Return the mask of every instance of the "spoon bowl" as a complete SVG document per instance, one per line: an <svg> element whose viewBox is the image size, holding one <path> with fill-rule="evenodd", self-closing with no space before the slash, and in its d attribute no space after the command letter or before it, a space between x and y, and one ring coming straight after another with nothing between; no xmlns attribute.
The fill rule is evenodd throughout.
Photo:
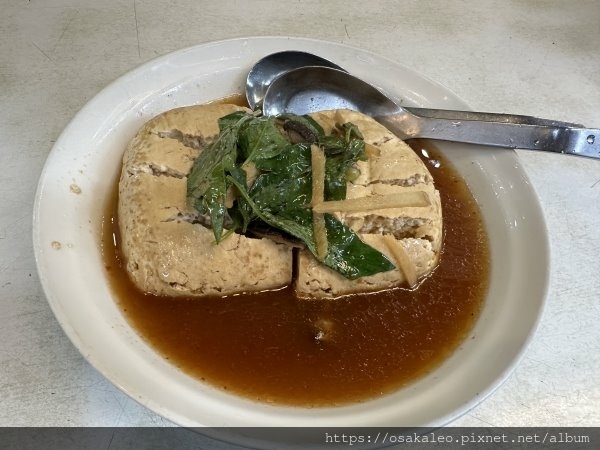
<svg viewBox="0 0 600 450"><path fill-rule="evenodd" d="M290 50L271 54L264 57L254 64L247 77L246 84L246 93L247 101L251 109L256 109L260 107L265 94L271 82L284 73L297 68L308 66L320 66L333 68L343 70L340 66L328 60L306 52Z"/></svg>
<svg viewBox="0 0 600 450"><path fill-rule="evenodd" d="M284 113L305 114L324 110L339 109L349 109L362 112L373 117L397 114L406 111L380 91L371 85L353 76L342 70L317 66L310 66L292 70L273 80L263 99L263 113L268 116L276 116Z"/></svg>

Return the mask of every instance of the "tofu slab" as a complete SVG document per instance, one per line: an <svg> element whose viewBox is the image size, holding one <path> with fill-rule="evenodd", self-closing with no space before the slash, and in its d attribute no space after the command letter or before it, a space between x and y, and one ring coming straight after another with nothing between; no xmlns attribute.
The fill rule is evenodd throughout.
<svg viewBox="0 0 600 450"><path fill-rule="evenodd" d="M369 117L356 112L345 110L317 112L311 116L329 133L336 123L351 122L358 126L366 142L374 147L370 153L374 153L367 161L359 162L360 176L347 186L347 198L361 198L407 191L425 191L429 197L431 205L427 207L412 207L376 210L365 213L336 213L337 218L344 222L356 232L362 240L386 255L391 261L396 262L383 235L392 235L395 239L394 244L400 246L413 264L418 277L422 278L432 271L438 263L442 240L442 213L439 193L435 188L432 177L425 165L409 146L384 127ZM324 299L360 292L378 291L406 284L407 280L402 270L398 268L394 270L354 280L348 280L336 272L318 263L308 251L299 253L298 272L295 287L298 295L305 298Z"/></svg>
<svg viewBox="0 0 600 450"><path fill-rule="evenodd" d="M164 113L147 122L133 139L125 151L119 186L118 216L121 239L121 249L130 278L140 290L154 295L199 297L213 295L229 295L244 292L254 292L284 287L292 282L292 253L289 247L264 239L251 239L234 233L216 246L212 230L199 224L195 211L188 206L186 200L187 176L196 157L218 133L217 119L232 112L245 109L234 105L209 104L179 108Z"/></svg>

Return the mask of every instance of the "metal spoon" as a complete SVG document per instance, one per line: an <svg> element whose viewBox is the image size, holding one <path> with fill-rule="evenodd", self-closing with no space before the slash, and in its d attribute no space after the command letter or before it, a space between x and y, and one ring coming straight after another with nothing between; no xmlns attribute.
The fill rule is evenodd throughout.
<svg viewBox="0 0 600 450"><path fill-rule="evenodd" d="M341 67L328 60L309 53L298 51L285 51L268 55L254 64L247 77L246 86L246 95L249 106L253 110L257 109L261 104L265 94L271 82L284 73L290 70L307 66L319 66L330 67L343 70Z"/></svg>
<svg viewBox="0 0 600 450"><path fill-rule="evenodd" d="M345 70L333 62L319 56L307 52L288 50L267 55L255 63L247 76L246 89L246 95L249 106L253 110L261 107L264 96L270 84L277 78L288 71L307 66L317 66L330 67L345 71ZM518 123L534 125L550 125L570 127L584 127L580 124L541 119L529 116L505 114L450 110L410 107L405 107L405 109L419 116L459 121L468 120L481 120L488 121Z"/></svg>
<svg viewBox="0 0 600 450"><path fill-rule="evenodd" d="M286 72L271 82L263 101L263 113L268 116L286 113L302 114L331 109L352 109L369 115L403 139L416 138L426 138L502 147L549 151L590 157L600 159L600 129L587 129L578 125L528 117L523 122L508 114L508 120L481 119L479 114L472 116L467 115L465 119L445 118L436 118L418 115L398 105L370 84L339 69L312 66L299 68ZM484 118L490 116L484 112Z"/></svg>

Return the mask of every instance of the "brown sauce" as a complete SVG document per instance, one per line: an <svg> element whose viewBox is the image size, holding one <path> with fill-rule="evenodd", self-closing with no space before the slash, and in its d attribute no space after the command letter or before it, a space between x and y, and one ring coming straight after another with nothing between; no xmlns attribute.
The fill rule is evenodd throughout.
<svg viewBox="0 0 600 450"><path fill-rule="evenodd" d="M431 371L453 352L467 336L477 318L488 287L489 269L488 242L479 209L468 188L452 167L428 141L416 140L409 143L426 163L441 194L444 222L444 244L439 266L416 290L396 289L381 293L354 296L331 301L305 301L295 299L292 289L256 294L204 299L163 298L144 294L134 287L122 266L119 250L119 232L117 224L117 186L107 206L103 227L104 258L109 280L124 314L140 335L163 356L186 373L224 390L259 401L302 406L337 405L369 399L400 388ZM324 339L318 339L318 332L324 328L328 329ZM428 157L422 155L421 149L426 149Z"/></svg>

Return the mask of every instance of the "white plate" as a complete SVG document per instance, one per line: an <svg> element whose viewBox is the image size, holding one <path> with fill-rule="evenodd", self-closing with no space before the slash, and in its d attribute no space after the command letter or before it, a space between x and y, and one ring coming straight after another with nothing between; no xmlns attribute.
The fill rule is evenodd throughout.
<svg viewBox="0 0 600 450"><path fill-rule="evenodd" d="M269 53L290 49L309 51L331 59L359 77L369 80L407 105L442 108L468 108L456 96L443 87L391 61L365 51L333 43L296 38L264 37L236 39L200 45L160 57L121 77L98 94L75 117L57 141L48 158L39 182L34 211L34 246L40 277L51 308L72 342L96 369L131 397L161 415L184 426L438 426L448 423L483 399L506 378L522 354L539 320L547 289L549 257L547 235L538 200L513 151L449 144L439 145L467 181L483 211L491 241L492 264L490 293L472 335L439 369L405 389L368 402L336 408L307 409L259 404L218 391L178 371L141 340L120 312L107 285L99 243L101 218L106 197L113 188L124 148L142 124L156 114L175 107L199 103L243 91L246 74L253 63ZM82 193L74 194L70 185L77 185Z"/></svg>

